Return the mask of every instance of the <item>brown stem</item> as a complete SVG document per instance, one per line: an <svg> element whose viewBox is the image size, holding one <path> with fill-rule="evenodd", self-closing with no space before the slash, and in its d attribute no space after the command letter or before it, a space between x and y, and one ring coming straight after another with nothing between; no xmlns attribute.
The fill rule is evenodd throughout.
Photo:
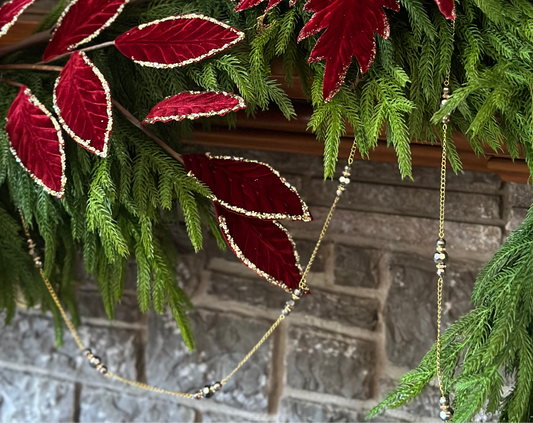
<svg viewBox="0 0 533 423"><path fill-rule="evenodd" d="M134 116L118 102L113 99L113 104L132 124L138 128L153 140L172 157L176 159L180 164L185 165L181 155L175 151L163 141L154 134L145 128L138 119ZM6 70L25 69L49 71L61 71L64 67L57 66L25 64L14 64L10 65L0 65L0 70ZM0 79L0 82L10 83L11 85L22 86L21 84L3 79Z"/></svg>
<svg viewBox="0 0 533 423"><path fill-rule="evenodd" d="M13 86L18 87L20 88L24 86L24 84L17 82L9 80L2 78L0 78L0 82L2 82Z"/></svg>
<svg viewBox="0 0 533 423"><path fill-rule="evenodd" d="M50 63L69 56L74 53L79 51L84 52L95 50L103 48L110 46L114 46L115 42L115 40L103 43L88 47L82 49L76 50L57 56L54 57L46 61L42 61L37 63L38 65Z"/></svg>
<svg viewBox="0 0 533 423"><path fill-rule="evenodd" d="M119 103L115 100L112 100L113 104L129 121L143 132L153 140L172 157L174 158L184 166L184 162L182 156L165 143L154 134L145 128L141 123L141 122Z"/></svg>
<svg viewBox="0 0 533 423"><path fill-rule="evenodd" d="M2 57L17 51L27 48L31 46L49 41L51 34L52 29L44 31L32 35L22 40L12 44L0 47L0 57Z"/></svg>
<svg viewBox="0 0 533 423"><path fill-rule="evenodd" d="M51 71L55 71L59 72L64 68L60 66L39 65L37 64L8 64L6 65L0 65L0 70L32 70Z"/></svg>

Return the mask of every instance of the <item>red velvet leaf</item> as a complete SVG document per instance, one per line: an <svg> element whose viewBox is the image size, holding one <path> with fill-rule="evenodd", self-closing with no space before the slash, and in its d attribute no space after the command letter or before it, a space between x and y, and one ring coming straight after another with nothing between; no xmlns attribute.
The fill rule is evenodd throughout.
<svg viewBox="0 0 533 423"><path fill-rule="evenodd" d="M114 21L122 11L125 5L130 0L73 0L64 10L57 23L51 39L43 55L43 60L46 61L56 56L66 53L75 49L79 46L90 41L96 37Z"/></svg>
<svg viewBox="0 0 533 423"><path fill-rule="evenodd" d="M0 37L6 34L8 31L18 19L18 18L24 11L28 7L33 4L35 0L10 0L2 5L0 8Z"/></svg>
<svg viewBox="0 0 533 423"><path fill-rule="evenodd" d="M309 57L309 63L326 60L326 64L323 87L323 95L326 102L331 100L338 91L343 83L353 56L357 60L363 73L367 71L374 59L376 50L375 32L385 38L389 37L389 24L383 8L399 11L399 0L308 0L304 7L305 11L314 12L313 16L300 32L298 39L300 41L325 29L318 40Z"/></svg>
<svg viewBox="0 0 533 423"><path fill-rule="evenodd" d="M207 155L199 154L183 155L184 165L190 175L205 183L210 189L212 193L211 199L215 202L236 213L265 220L279 220L284 219L293 220L312 221L307 205L300 198L295 188L293 187L271 167L257 161L225 156L221 157Z"/></svg>
<svg viewBox="0 0 533 423"><path fill-rule="evenodd" d="M6 130L9 138L10 148L17 161L30 175L36 183L44 187L45 191L59 198L63 197L66 180L65 171L65 162L64 143L61 133L61 127L51 114L31 92L25 85L19 91L8 112Z"/></svg>
<svg viewBox="0 0 533 423"><path fill-rule="evenodd" d="M455 19L456 17L455 6L454 1L456 0L435 0L442 14L448 19Z"/></svg>
<svg viewBox="0 0 533 423"><path fill-rule="evenodd" d="M231 47L244 39L245 34L226 24L211 18L196 14L188 14L169 17L144 24L132 29L121 35L115 41L115 46L124 55L140 65L158 68L169 68L185 66L191 63L199 62Z"/></svg>
<svg viewBox="0 0 533 423"><path fill-rule="evenodd" d="M265 1L266 0L240 0L239 4L235 7L234 11L239 12L253 7ZM269 0L269 3L266 9L267 12L271 10L281 2L281 0ZM291 7L295 4L296 4L297 0L289 0L289 3Z"/></svg>
<svg viewBox="0 0 533 423"><path fill-rule="evenodd" d="M53 98L54 108L58 115L58 119L66 132L78 143L89 151L102 157L106 157L108 145L113 123L111 98L109 85L100 72L83 52L76 52L70 58L56 80Z"/></svg>
<svg viewBox="0 0 533 423"><path fill-rule="evenodd" d="M166 99L157 104L149 113L142 123L145 124L152 124L156 122L180 121L184 119L189 119L193 120L201 117L222 116L228 113L247 108L243 99L235 94L224 92L192 92L184 92Z"/></svg>
<svg viewBox="0 0 533 423"><path fill-rule="evenodd" d="M269 282L280 287L286 291L291 292L298 287L302 275L302 271L299 264L299 257L294 243L289 233L280 223L256 219L236 214L229 211L216 204L215 205L219 225L228 245L238 258L247 266Z"/></svg>

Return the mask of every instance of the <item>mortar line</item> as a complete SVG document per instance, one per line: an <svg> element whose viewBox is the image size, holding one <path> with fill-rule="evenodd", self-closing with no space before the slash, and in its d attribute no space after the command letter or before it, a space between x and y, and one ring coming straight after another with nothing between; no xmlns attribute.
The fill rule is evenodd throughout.
<svg viewBox="0 0 533 423"><path fill-rule="evenodd" d="M284 387L285 365L285 360L286 342L289 322L285 322L281 324L276 332L274 332L272 349L271 364L269 371L269 376L270 384L268 396L268 415L276 415L279 410L280 402L283 392Z"/></svg>

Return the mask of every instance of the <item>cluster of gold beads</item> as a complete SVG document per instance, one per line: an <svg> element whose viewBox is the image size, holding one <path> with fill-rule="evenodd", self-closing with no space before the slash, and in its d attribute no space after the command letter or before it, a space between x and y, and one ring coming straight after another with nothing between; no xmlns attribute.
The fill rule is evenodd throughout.
<svg viewBox="0 0 533 423"><path fill-rule="evenodd" d="M29 253L33 260L36 268L41 268L43 267L43 262L36 249L36 245L32 239L28 239Z"/></svg>
<svg viewBox="0 0 533 423"><path fill-rule="evenodd" d="M436 265L437 270L437 274L441 277L445 275L446 268L446 264L448 260L448 255L446 251L446 242L444 238L439 238L436 242L436 251L434 255L434 261Z"/></svg>
<svg viewBox="0 0 533 423"><path fill-rule="evenodd" d="M440 417L442 421L450 421L453 416L453 411L449 405L447 400L446 397L442 396L439 401L439 402L441 409L439 416Z"/></svg>
<svg viewBox="0 0 533 423"><path fill-rule="evenodd" d="M291 313L295 306L295 301L299 300L301 297L303 293L301 289L295 289L292 294L291 298L286 302L285 307L281 310L281 314L285 316L287 316Z"/></svg>
<svg viewBox="0 0 533 423"><path fill-rule="evenodd" d="M206 398L207 399L213 397L215 393L221 390L222 388L222 383L220 382L215 382L211 385L207 385L201 389L196 393L193 396L193 398L198 400Z"/></svg>
<svg viewBox="0 0 533 423"><path fill-rule="evenodd" d="M442 98L440 106L440 108L444 107L450 97L450 91L448 87L444 87L443 90ZM442 123L445 124L449 123L450 119L450 113L449 113L445 115L442 120Z"/></svg>
<svg viewBox="0 0 533 423"><path fill-rule="evenodd" d="M336 195L339 196L344 192L347 186L350 182L349 178L351 174L351 171L349 166L345 166L342 176L339 179L339 183L340 183L336 192Z"/></svg>
<svg viewBox="0 0 533 423"><path fill-rule="evenodd" d="M102 361L101 361L100 357L94 355L90 349L85 349L84 354L88 360L90 365L103 375L106 375L108 371L107 367L103 365Z"/></svg>

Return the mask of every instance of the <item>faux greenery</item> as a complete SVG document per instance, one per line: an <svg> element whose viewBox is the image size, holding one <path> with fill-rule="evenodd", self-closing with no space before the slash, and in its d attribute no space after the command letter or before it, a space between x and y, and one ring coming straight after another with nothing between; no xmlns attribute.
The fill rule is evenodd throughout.
<svg viewBox="0 0 533 423"><path fill-rule="evenodd" d="M482 155L484 143L498 151L505 147L513 159L522 154L533 171L533 6L529 0L462 0L456 3L457 15L455 36L433 0L402 0L400 13L387 12L392 30L388 40L377 37L377 56L371 69L362 76L355 62L349 70L345 85L329 104L322 100L323 63L307 65L307 58L317 37L296 43L298 32L309 18L301 0L292 9L284 2L263 18L264 5L238 14L233 12L236 3L226 0L133 0L116 21L94 41L94 45L110 40L135 25L172 15L196 12L224 21L246 32L247 40L228 51L203 62L178 69L161 70L138 67L111 47L88 53L110 83L113 96L139 119L166 96L193 89L237 91L247 102L250 115L275 104L289 120L296 115L290 100L271 75L271 64L277 57L283 62L286 80L291 84L296 73L314 110L309 126L324 143L324 174L327 179L334 174L340 137L351 124L363 155L370 155L384 127L388 143L396 149L401 177L411 177L410 140L438 141L442 116L452 111L450 129L463 131L475 152ZM8 322L14 314L17 298L51 311L58 321L57 332L61 340L60 316L52 304L27 251L18 212L19 207L31 227L32 236L43 249L46 273L76 320L74 265L77 251L81 251L86 270L95 277L110 319L123 294L126 263L132 259L136 262L139 306L144 312L152 307L160 314L169 306L189 347L195 347L185 312L192 306L175 281L176 251L166 235L165 225L183 223L196 250L202 249L202 223L209 226L223 247L205 187L187 177L183 167L117 112L108 159L100 159L66 138L68 184L64 201L47 196L28 176L10 155L5 130L0 128L0 311L5 309ZM532 418L533 382L531 251L533 220L531 213L519 231L513 235L481 274L473 298L477 308L449 329L444 338L445 384L455 390L456 421L468 421L489 395L491 410L499 407L502 380L499 370L517 373L515 389L504 401L502 419L511 421ZM405 376L398 391L374 411L397 406L418 394L434 375L434 350L430 352L416 371ZM31 70L1 70L3 78L23 83L51 110L51 91L57 73ZM179 152L179 139L192 131L190 122L153 126L158 136ZM39 44L0 58L0 65L39 62L44 47ZM17 89L0 82L0 121L6 116ZM439 111L443 79L451 65L451 100ZM62 1L38 29L51 28L66 3ZM447 154L456 172L462 164L452 141ZM461 359L462 374L454 376L454 369ZM236 124L233 116L227 116L228 126Z"/></svg>

